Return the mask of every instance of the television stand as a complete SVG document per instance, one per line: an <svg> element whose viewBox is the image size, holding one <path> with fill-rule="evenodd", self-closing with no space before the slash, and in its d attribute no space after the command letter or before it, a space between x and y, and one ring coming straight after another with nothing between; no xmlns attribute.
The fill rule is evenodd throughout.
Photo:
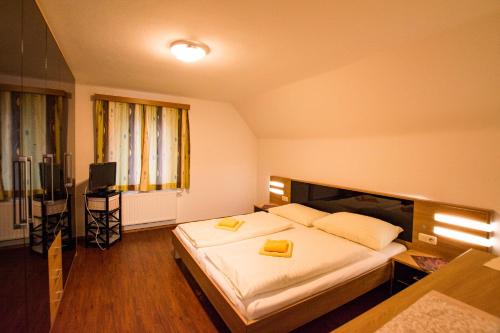
<svg viewBox="0 0 500 333"><path fill-rule="evenodd" d="M44 196L40 195L34 195L32 207L33 219L29 224L29 233L30 247L32 251L46 256L51 245L59 231L61 231L62 245L63 250L70 249L74 247L72 228L71 203L71 194L67 198L61 199L62 196L57 196L54 201L44 200Z"/></svg>
<svg viewBox="0 0 500 333"><path fill-rule="evenodd" d="M99 190L91 192L90 194L97 196L105 197L107 195L113 194L117 192L116 190L112 189L108 189L106 190Z"/></svg>
<svg viewBox="0 0 500 333"><path fill-rule="evenodd" d="M116 241L120 241L122 236L121 205L121 192L111 191L113 192L103 192L89 193L85 194L85 247L96 246L104 248L108 248L113 245Z"/></svg>

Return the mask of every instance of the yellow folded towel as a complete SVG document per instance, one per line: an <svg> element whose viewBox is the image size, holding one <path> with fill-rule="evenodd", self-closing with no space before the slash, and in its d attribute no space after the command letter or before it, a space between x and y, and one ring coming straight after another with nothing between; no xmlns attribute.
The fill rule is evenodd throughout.
<svg viewBox="0 0 500 333"><path fill-rule="evenodd" d="M267 240L265 244L264 245L264 250L267 252L273 252L286 253L288 250L289 244L287 240Z"/></svg>
<svg viewBox="0 0 500 333"><path fill-rule="evenodd" d="M279 257L287 257L287 258L292 256L293 248L293 242L288 240L267 240L262 248L260 249L259 254L263 255Z"/></svg>
<svg viewBox="0 0 500 333"><path fill-rule="evenodd" d="M227 217L220 220L219 221L215 226L217 228L231 231L235 231L239 229L240 227L244 222L245 221L240 221L235 219L231 217Z"/></svg>

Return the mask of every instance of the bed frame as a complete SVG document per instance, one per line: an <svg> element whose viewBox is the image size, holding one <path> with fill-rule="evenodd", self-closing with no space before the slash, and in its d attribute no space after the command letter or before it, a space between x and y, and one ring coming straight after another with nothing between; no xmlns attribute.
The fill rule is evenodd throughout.
<svg viewBox="0 0 500 333"><path fill-rule="evenodd" d="M469 218L486 223L491 223L492 211L483 209L420 200L393 195L329 185L308 182L276 176L271 176L272 183L282 183L277 188L283 193L279 194L270 192L270 202L279 205L290 203L298 203L328 212L349 211L381 219L404 228L397 240L408 247L451 259L471 247L487 252L488 248L467 244L439 237L440 246L436 247L418 241L417 236L418 232L428 232L437 223L434 219L434 213L446 213ZM232 303L215 282L204 270L196 258L173 232L172 242L176 257L181 259L232 332L288 332L343 305L390 280L392 272L392 265L390 261L363 274L265 316L257 320L247 320ZM489 234L484 232L473 232L477 235L489 238ZM271 188L277 184L270 184ZM457 227L459 231L464 231Z"/></svg>
<svg viewBox="0 0 500 333"><path fill-rule="evenodd" d="M279 310L271 313L257 320L247 320L232 303L203 268L194 255L182 242L172 230L172 239L175 257L182 260L203 291L231 331L236 333L245 332L251 333L256 332L288 332L309 322L345 304L384 283L390 280L392 270L390 261L361 275L344 282Z"/></svg>
<svg viewBox="0 0 500 333"><path fill-rule="evenodd" d="M204 267L177 236L173 233L173 246L176 256L181 259L232 332L287 332L303 325L343 305L390 280L392 272L392 265L390 261L367 272L267 315L257 320L249 320L244 317L202 267ZM270 202L277 204L298 203L327 212L348 211L378 218L399 226L404 230L399 237L399 241L412 241L413 213L414 201L410 200L389 196L294 180L286 178L271 176L271 180L281 183L284 194L277 194L270 192Z"/></svg>

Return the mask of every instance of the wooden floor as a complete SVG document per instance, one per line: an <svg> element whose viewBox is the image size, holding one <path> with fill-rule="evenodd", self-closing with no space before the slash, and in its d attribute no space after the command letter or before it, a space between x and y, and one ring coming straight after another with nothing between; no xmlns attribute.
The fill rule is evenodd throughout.
<svg viewBox="0 0 500 333"><path fill-rule="evenodd" d="M18 333L29 332L48 332L50 325L49 294L49 281L47 259L39 254L31 251L29 247L22 245L0 248L0 332L14 332ZM67 273L73 259L74 250L63 251L63 279L67 279Z"/></svg>
<svg viewBox="0 0 500 333"><path fill-rule="evenodd" d="M124 234L122 242L117 243L109 250L79 248L66 289L57 319L52 332L229 332L225 325L182 263L172 259L171 230L166 228ZM388 297L388 289L385 285L296 330L298 332L328 332L355 317Z"/></svg>

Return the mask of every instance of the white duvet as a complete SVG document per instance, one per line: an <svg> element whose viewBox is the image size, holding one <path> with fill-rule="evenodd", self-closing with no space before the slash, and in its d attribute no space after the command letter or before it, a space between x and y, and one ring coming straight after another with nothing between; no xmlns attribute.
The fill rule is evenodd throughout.
<svg viewBox="0 0 500 333"><path fill-rule="evenodd" d="M292 227L292 221L266 212L258 212L250 214L234 216L235 219L245 221L237 231L231 231L215 228L220 219L215 219L182 224L177 227L177 230L183 233L195 247L199 248L224 244L270 234L285 230Z"/></svg>
<svg viewBox="0 0 500 333"><path fill-rule="evenodd" d="M267 236L254 238L239 242L206 249L205 256L230 282L238 297L243 301L260 294L287 287L319 275L339 269L355 262L369 257L374 251L368 248L317 229L309 228L294 228ZM265 256L258 253L265 241L269 239L286 239L294 242L293 253L291 258Z"/></svg>

